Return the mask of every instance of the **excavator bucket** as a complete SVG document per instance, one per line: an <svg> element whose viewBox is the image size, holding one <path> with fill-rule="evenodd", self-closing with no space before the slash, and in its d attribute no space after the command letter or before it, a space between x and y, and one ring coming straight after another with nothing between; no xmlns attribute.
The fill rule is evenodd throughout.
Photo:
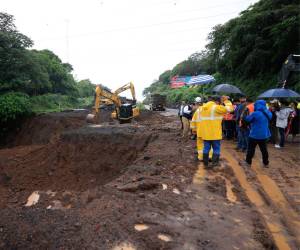
<svg viewBox="0 0 300 250"><path fill-rule="evenodd" d="M86 117L86 122L89 123L96 123L96 115L92 114L88 114Z"/></svg>

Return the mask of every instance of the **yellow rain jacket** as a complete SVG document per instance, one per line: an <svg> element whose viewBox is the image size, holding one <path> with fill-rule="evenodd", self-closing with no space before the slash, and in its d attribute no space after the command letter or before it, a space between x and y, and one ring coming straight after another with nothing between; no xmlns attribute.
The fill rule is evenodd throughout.
<svg viewBox="0 0 300 250"><path fill-rule="evenodd" d="M194 133L195 131L197 135L197 137L201 137L201 131L202 133L201 127L201 123L200 114L202 110L202 106L199 106L195 112L194 113L192 119L190 123L190 127Z"/></svg>
<svg viewBox="0 0 300 250"><path fill-rule="evenodd" d="M201 137L202 130L201 125L201 118L200 114L202 110L202 106L199 106L195 112L193 116L191 123L190 121L190 126L193 132L196 132L197 136L197 145L198 159L201 160L203 159L203 153L204 143L202 138ZM209 156L212 157L212 150L210 150Z"/></svg>
<svg viewBox="0 0 300 250"><path fill-rule="evenodd" d="M200 113L201 124L200 129L201 130L200 134L203 140L221 140L222 138L222 121L223 117L227 112L231 112L233 111L233 107L231 102L227 100L225 101L224 102L225 106L223 105L218 105L211 101L203 105L202 109Z"/></svg>

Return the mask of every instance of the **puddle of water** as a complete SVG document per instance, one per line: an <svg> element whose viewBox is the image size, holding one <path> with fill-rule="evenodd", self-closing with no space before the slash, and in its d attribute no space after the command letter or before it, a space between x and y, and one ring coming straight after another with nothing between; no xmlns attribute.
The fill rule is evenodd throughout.
<svg viewBox="0 0 300 250"><path fill-rule="evenodd" d="M89 127L100 128L98 127L103 127L103 125L99 124L92 124L94 125L89 125Z"/></svg>
<svg viewBox="0 0 300 250"><path fill-rule="evenodd" d="M240 219L236 219L235 217L234 221L237 223L240 223L242 221Z"/></svg>
<svg viewBox="0 0 300 250"><path fill-rule="evenodd" d="M54 197L56 194L56 192L51 192L53 191L49 190L45 193L48 195L52 197Z"/></svg>
<svg viewBox="0 0 300 250"><path fill-rule="evenodd" d="M176 188L174 188L173 190L173 194L174 193L179 195L180 193L180 191Z"/></svg>
<svg viewBox="0 0 300 250"><path fill-rule="evenodd" d="M168 242L172 241L172 238L170 236L163 234L158 234L158 238L163 241Z"/></svg>
<svg viewBox="0 0 300 250"><path fill-rule="evenodd" d="M162 184L163 191L164 190L168 189L167 188L167 184Z"/></svg>
<svg viewBox="0 0 300 250"><path fill-rule="evenodd" d="M234 186L232 184L228 179L223 176L219 174L215 175L221 178L225 181L226 189L226 196L227 200L228 200L233 203L235 203L237 201L237 197L232 190Z"/></svg>
<svg viewBox="0 0 300 250"><path fill-rule="evenodd" d="M127 242L123 243L122 243L112 248L112 250L137 250L137 248L130 243L125 243Z"/></svg>
<svg viewBox="0 0 300 250"><path fill-rule="evenodd" d="M38 203L40 196L38 191L34 191L28 198L27 203L26 202L25 206L28 207L32 206Z"/></svg>
<svg viewBox="0 0 300 250"><path fill-rule="evenodd" d="M203 198L199 195L197 194L195 195L196 199L202 200Z"/></svg>
<svg viewBox="0 0 300 250"><path fill-rule="evenodd" d="M233 186L231 182L227 179L225 177L226 189L226 196L229 201L235 203L237 201L237 197L232 190Z"/></svg>
<svg viewBox="0 0 300 250"><path fill-rule="evenodd" d="M145 224L137 224L134 226L135 230L139 231L143 231L148 229L150 227Z"/></svg>
<svg viewBox="0 0 300 250"><path fill-rule="evenodd" d="M204 167L200 164L199 163L198 168L193 178L193 183L196 184L200 184L204 182L205 176L205 171Z"/></svg>
<svg viewBox="0 0 300 250"><path fill-rule="evenodd" d="M56 210L70 209L71 208L71 204L65 205L67 206L62 206L64 205L60 202L62 201L57 200L53 200L52 203L52 205L49 205L47 208L47 209Z"/></svg>

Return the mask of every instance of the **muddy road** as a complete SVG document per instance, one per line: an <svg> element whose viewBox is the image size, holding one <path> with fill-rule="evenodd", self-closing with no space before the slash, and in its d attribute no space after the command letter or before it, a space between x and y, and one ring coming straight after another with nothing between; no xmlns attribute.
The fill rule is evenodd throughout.
<svg viewBox="0 0 300 250"><path fill-rule="evenodd" d="M258 156L252 169L243 169L237 163L244 155L234 152L234 143L225 141L222 147L223 152L221 168L213 170L204 170L201 163L195 161L195 141L186 142L181 140L180 125L175 113L171 110L166 113L145 111L131 124L118 125L109 119L109 114L104 112L102 125L86 125L85 120L86 111L61 113L39 116L25 122L23 126L0 151L0 249L146 249L176 249L180 250L217 249L299 249L300 175L298 143L290 144L281 152L271 149L271 167L265 171L261 168Z"/></svg>

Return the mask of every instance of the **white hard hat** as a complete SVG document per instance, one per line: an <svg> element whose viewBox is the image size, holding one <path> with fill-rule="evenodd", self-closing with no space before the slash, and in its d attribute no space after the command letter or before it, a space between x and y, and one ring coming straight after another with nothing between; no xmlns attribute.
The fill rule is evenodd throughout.
<svg viewBox="0 0 300 250"><path fill-rule="evenodd" d="M195 100L196 103L201 103L202 100L201 97L196 97Z"/></svg>
<svg viewBox="0 0 300 250"><path fill-rule="evenodd" d="M276 99L274 99L269 102L273 104L274 103L280 102Z"/></svg>

